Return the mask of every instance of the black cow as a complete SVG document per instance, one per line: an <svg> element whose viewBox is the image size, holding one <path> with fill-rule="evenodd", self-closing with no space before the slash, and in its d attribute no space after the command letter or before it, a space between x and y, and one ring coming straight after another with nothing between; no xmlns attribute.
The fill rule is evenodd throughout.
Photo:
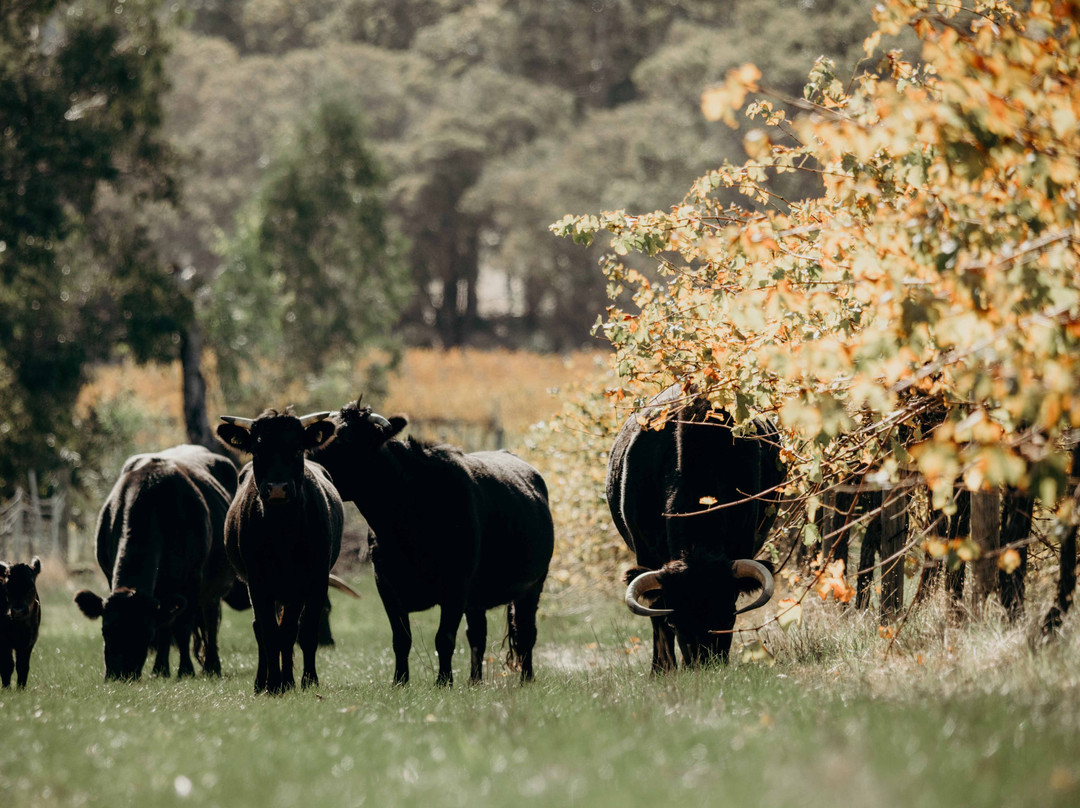
<svg viewBox="0 0 1080 808"><path fill-rule="evenodd" d="M236 487L236 470L228 459L199 446L181 445L160 452L136 455L128 459L101 511L97 525L96 552L99 565L109 582L111 592L105 599L87 589L76 593L75 602L88 618L102 618L106 679L138 679L151 646L157 649L152 674L169 676L169 648L174 639L179 651L179 676L195 674L190 652L192 633L196 632L196 653L206 674L219 675L221 671L217 640L221 611L220 601L235 577L224 552L223 529L228 506Z"/></svg>
<svg viewBox="0 0 1080 808"><path fill-rule="evenodd" d="M755 422L757 436L735 437L730 427L730 418L703 399L685 396L676 384L653 398L642 420L653 418L669 407L673 413L661 430L646 429L635 413L626 420L616 439L608 462L607 497L614 523L641 566L627 571L627 604L634 613L653 618L653 673L676 669L675 638L679 641L684 663L693 667L712 658L727 660L735 614L765 605L774 586L770 568L751 559L761 548L776 514L769 502L787 473L780 462L775 426L762 419ZM735 610L738 594L763 589L760 598L743 609Z"/></svg>
<svg viewBox="0 0 1080 808"><path fill-rule="evenodd" d="M36 580L41 570L41 561L35 555L30 564L19 563L12 565L0 562L0 679L3 687L10 687L13 669L16 673L18 688L24 688L27 683L31 653L37 641L41 619L41 606L36 587Z"/></svg>
<svg viewBox="0 0 1080 808"><path fill-rule="evenodd" d="M506 603L510 659L519 664L522 682L533 677L532 652L536 637L536 611L553 550L553 527L546 485L535 469L507 451L465 453L454 447L393 439L408 423L400 415L388 420L356 402L339 411L336 441L312 454L329 470L344 500L353 501L373 530L371 554L377 587L392 627L396 685L409 681L408 658L412 639L408 614L438 606L441 610L435 645L439 660L437 684L452 684L451 662L458 630L463 614L471 653L470 680L481 681L487 629L486 610Z"/></svg>
<svg viewBox="0 0 1080 808"><path fill-rule="evenodd" d="M302 687L319 684L315 663L319 621L327 598L328 576L340 552L343 518L342 502L324 468L303 458L305 451L315 449L334 439L335 424L324 419L329 413L317 413L298 418L288 409L280 413L270 409L254 420L223 415L216 435L227 445L252 455L252 461L241 471L239 491L228 513L225 535L226 552L241 579L246 582L254 616L253 625L259 653L254 692L278 693L296 686L293 673L293 648L298 640L303 654Z"/></svg>

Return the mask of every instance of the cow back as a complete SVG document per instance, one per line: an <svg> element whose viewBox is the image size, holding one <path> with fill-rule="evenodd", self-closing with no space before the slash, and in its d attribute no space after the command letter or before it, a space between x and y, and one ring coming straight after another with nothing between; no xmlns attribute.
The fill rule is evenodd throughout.
<svg viewBox="0 0 1080 808"><path fill-rule="evenodd" d="M469 602L473 605L489 608L516 598L527 589L544 580L553 554L554 532L546 484L536 469L510 452L503 450L468 454L463 459L475 484L476 508L480 526L480 554Z"/></svg>
<svg viewBox="0 0 1080 808"><path fill-rule="evenodd" d="M207 586L224 591L232 577L222 542L225 517L235 484L235 470L230 461L201 447L180 446L157 453L136 455L128 459L98 518L96 549L99 565L113 588L124 586L157 592L162 585L169 591Z"/></svg>
<svg viewBox="0 0 1080 808"><path fill-rule="evenodd" d="M678 411L658 431L644 428L636 414L628 417L616 438L609 461L606 490L614 524L641 564L652 569L698 548L721 552L729 558L750 558L761 548L772 520L768 516L775 510L762 501L746 499L778 485L783 479L774 425L761 418L751 427L757 434L745 437L733 435L729 416L711 409L706 400L691 400L678 409L685 399L679 386L671 386L653 399L643 416L646 422L667 407ZM708 509L709 503L738 503L727 507Z"/></svg>

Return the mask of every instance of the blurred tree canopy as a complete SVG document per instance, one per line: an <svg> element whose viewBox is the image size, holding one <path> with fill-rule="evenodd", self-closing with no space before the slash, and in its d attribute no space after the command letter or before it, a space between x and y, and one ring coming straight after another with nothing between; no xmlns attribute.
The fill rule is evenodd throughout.
<svg viewBox="0 0 1080 808"><path fill-rule="evenodd" d="M5 4L0 11L0 488L23 482L26 469L48 472L77 465L76 451L85 426L77 421L74 404L89 365L125 349L141 360L175 353L174 333L191 313L174 294L173 278L157 258L142 206L174 197L170 150L160 135L161 98L166 86L156 3L135 0L118 7L105 3L40 0Z"/></svg>
<svg viewBox="0 0 1080 808"><path fill-rule="evenodd" d="M222 265L221 237L238 233L238 216L297 122L309 114L312 99L330 95L354 106L387 179L389 226L404 237L412 288L395 331L409 342L442 345L502 343L551 349L582 344L606 302L604 280L595 269L600 252L581 253L550 237L546 224L568 211L608 207L665 208L678 201L691 179L742 150L740 134L700 117L697 97L729 68L750 58L775 68L776 86L796 96L815 58L826 53L853 76L861 40L872 28L870 0L743 0L721 4L699 0L598 0L592 4L559 0L408 0L331 0L314 6L273 0L185 0L187 29L178 34L169 67L168 136L184 156L185 219L175 225L194 269L211 277ZM809 194L811 182L795 191Z"/></svg>
<svg viewBox="0 0 1080 808"><path fill-rule="evenodd" d="M198 359L201 329L223 368L276 362L282 374L312 371L382 337L429 345L498 344L561 350L582 344L607 302L597 246L590 254L550 235L546 225L569 210L626 207L663 210L678 201L690 180L742 150L741 134L699 116L696 97L734 65L752 57L794 95L814 58L827 52L852 75L872 0L712 1L571 0L335 0L314 4L269 0L15 0L0 6L0 478L6 488L29 467L42 471L75 465L85 424L75 423L74 403L90 364L119 357Z"/></svg>
<svg viewBox="0 0 1080 808"><path fill-rule="evenodd" d="M277 360L265 371L282 374L283 380L318 372L338 356L354 356L357 346L379 340L395 324L409 289L400 244L386 230L381 176L361 136L359 119L350 105L327 99L315 109L310 119L300 124L295 137L264 178L256 196L242 217L224 269L213 285L209 312L211 341L219 347L219 369L235 385L240 378L235 356L269 356Z"/></svg>

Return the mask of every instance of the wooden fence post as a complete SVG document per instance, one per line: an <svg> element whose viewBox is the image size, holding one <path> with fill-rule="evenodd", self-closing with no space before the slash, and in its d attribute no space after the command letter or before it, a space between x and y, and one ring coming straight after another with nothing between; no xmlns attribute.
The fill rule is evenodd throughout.
<svg viewBox="0 0 1080 808"><path fill-rule="evenodd" d="M908 520L908 492L906 487L901 486L884 492L881 519L880 555L883 560L881 579L880 621L884 624L889 624L902 612L904 603L904 558L903 554L888 561L883 561L899 553L906 544Z"/></svg>

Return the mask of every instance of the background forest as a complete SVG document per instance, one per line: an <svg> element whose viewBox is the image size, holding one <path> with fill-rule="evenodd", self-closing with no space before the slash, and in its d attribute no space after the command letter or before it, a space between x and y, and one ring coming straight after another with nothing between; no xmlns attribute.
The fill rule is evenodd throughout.
<svg viewBox="0 0 1080 808"><path fill-rule="evenodd" d="M0 459L0 493L9 494L34 469L46 490L74 474L76 483L92 477L124 420L115 408L75 406L94 368L121 360L183 360L186 431L191 440L206 439L203 375L233 409L258 411L291 380L338 379L341 394L375 389L403 346L499 346L560 352L596 343L589 331L609 303L598 252L552 236L547 225L566 214L617 208L649 210L677 204L695 177L742 152L740 132L700 115L701 91L751 58L767 72L774 90L798 97L812 63L824 53L837 59L839 76L851 75L871 25L869 0L816 0L505 2L332 0L318 4L263 0L128 0L120 3L23 0L0 9ZM377 348L363 378L356 378L357 361Z"/></svg>

